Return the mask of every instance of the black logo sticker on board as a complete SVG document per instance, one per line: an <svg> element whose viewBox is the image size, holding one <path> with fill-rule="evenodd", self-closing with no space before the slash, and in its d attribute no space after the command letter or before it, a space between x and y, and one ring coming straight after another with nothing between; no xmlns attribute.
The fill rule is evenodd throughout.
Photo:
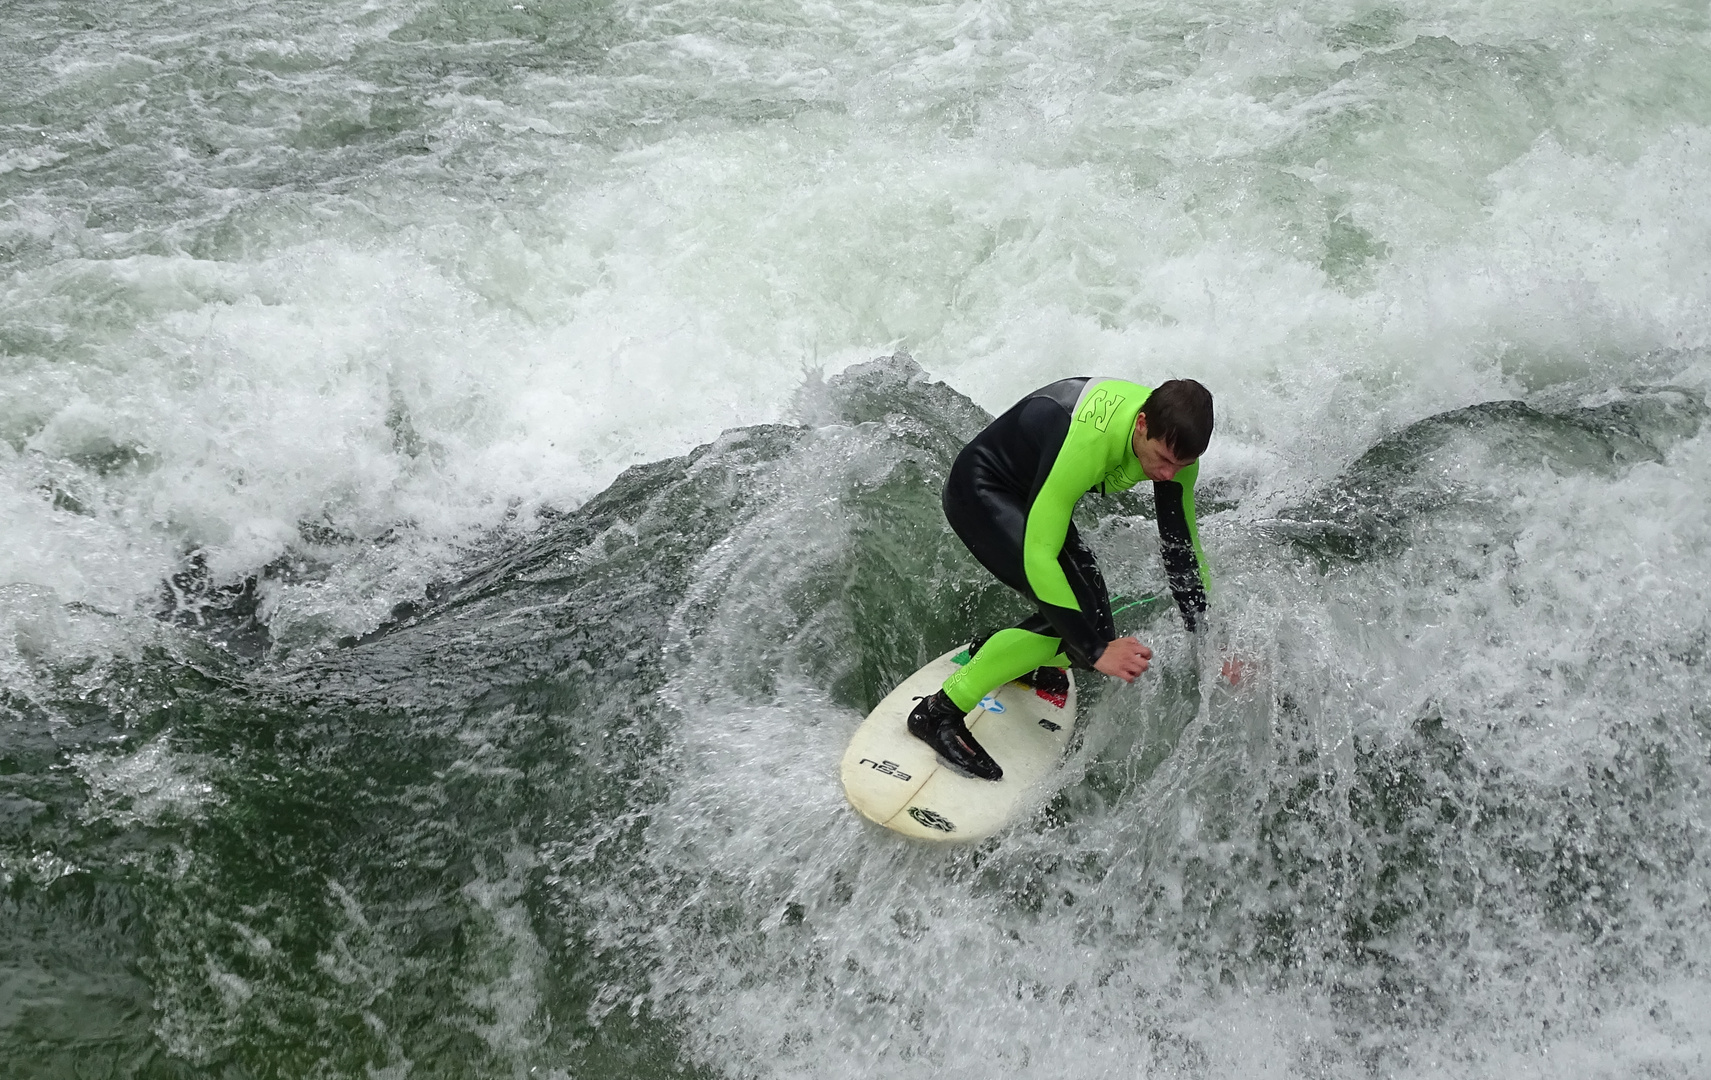
<svg viewBox="0 0 1711 1080"><path fill-rule="evenodd" d="M955 826L950 820L932 810L911 805L908 809L910 816L923 826L948 833L955 831Z"/></svg>
<svg viewBox="0 0 1711 1080"><path fill-rule="evenodd" d="M1060 725L1045 718L1039 718L1038 723L1041 727L1050 732L1056 732L1062 729Z"/></svg>
<svg viewBox="0 0 1711 1080"><path fill-rule="evenodd" d="M902 771L896 762L886 760L877 762L871 759L863 758L859 762L883 774L888 775L903 781L911 780L911 774Z"/></svg>

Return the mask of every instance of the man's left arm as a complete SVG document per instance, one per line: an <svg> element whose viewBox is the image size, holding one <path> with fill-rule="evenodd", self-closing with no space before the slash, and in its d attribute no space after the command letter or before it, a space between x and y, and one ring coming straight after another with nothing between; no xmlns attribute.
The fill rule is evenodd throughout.
<svg viewBox="0 0 1711 1080"><path fill-rule="evenodd" d="M1161 550L1171 590L1189 631L1197 631L1202 623L1211 588L1197 527L1194 494L1199 462L1195 461L1178 472L1173 481L1155 482L1154 486Z"/></svg>

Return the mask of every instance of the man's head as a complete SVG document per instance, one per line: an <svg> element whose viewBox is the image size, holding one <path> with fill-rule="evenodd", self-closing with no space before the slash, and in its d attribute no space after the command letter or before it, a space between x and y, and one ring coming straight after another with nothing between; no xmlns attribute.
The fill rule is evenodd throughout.
<svg viewBox="0 0 1711 1080"><path fill-rule="evenodd" d="M1172 479L1177 471L1198 459L1207 447L1214 425L1212 394L1196 380L1178 379L1166 382L1153 390L1137 420L1134 441L1135 452L1147 477L1156 481Z"/></svg>

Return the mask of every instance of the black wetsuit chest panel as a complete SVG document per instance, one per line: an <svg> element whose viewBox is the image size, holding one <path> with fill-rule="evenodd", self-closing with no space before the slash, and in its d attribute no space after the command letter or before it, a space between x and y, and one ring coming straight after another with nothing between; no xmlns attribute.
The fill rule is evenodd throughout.
<svg viewBox="0 0 1711 1080"><path fill-rule="evenodd" d="M1055 382L1026 397L996 419L963 449L953 467L953 475L974 486L1004 491L1021 500L1025 512L1042 487L1065 440L1076 403L1089 379L1075 378Z"/></svg>

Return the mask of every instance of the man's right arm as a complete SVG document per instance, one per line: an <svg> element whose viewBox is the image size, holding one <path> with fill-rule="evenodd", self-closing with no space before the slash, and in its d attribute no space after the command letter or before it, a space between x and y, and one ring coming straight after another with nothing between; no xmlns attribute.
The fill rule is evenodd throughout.
<svg viewBox="0 0 1711 1080"><path fill-rule="evenodd" d="M1155 482L1154 489L1161 550L1170 587L1189 631L1196 631L1204 620L1210 587L1197 530L1194 490L1199 465L1197 461L1178 471L1173 481Z"/></svg>

